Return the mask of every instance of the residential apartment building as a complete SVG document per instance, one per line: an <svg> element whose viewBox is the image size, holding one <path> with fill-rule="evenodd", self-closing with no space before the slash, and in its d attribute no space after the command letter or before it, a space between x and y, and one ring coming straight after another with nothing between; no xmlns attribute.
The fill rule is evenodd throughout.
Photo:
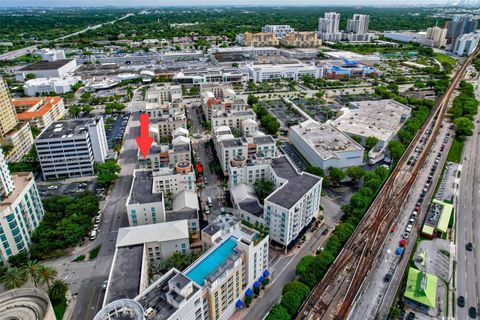
<svg viewBox="0 0 480 320"><path fill-rule="evenodd" d="M264 47L275 46L279 44L279 40L274 32L268 32L254 33L246 32L237 39L241 45L246 46L260 47Z"/></svg>
<svg viewBox="0 0 480 320"><path fill-rule="evenodd" d="M59 120L65 116L66 110L63 98L59 97L41 97L37 98L25 98L13 99L12 102L15 107L17 113L17 117L20 122L28 122L32 126L42 129L51 125L55 121Z"/></svg>
<svg viewBox="0 0 480 320"><path fill-rule="evenodd" d="M329 167L346 168L353 166L358 166L363 164L364 148L347 135L343 133L330 124L325 124L319 123L313 120L308 120L297 125L290 127L289 136L291 142L304 158L312 165L320 168L326 171Z"/></svg>
<svg viewBox="0 0 480 320"><path fill-rule="evenodd" d="M156 169L168 167L173 168L180 162L185 162L183 161L192 162L191 155L190 138L180 137L175 139L171 144L159 144L161 145L154 144L152 145L146 158L138 157L139 167L143 169Z"/></svg>
<svg viewBox="0 0 480 320"><path fill-rule="evenodd" d="M0 252L0 265L7 263L8 258L21 252L28 249L31 242L31 238L33 233L43 218L44 214L43 206L36 186L34 177L32 173L21 173L11 174L2 150L0 150Z"/></svg>
<svg viewBox="0 0 480 320"><path fill-rule="evenodd" d="M277 38L281 39L287 35L288 33L295 32L294 28L293 28L289 25L266 25L261 29L262 33L274 33Z"/></svg>
<svg viewBox="0 0 480 320"><path fill-rule="evenodd" d="M313 64L306 64L298 62L299 63L273 64L257 64L251 63L246 66L250 76L250 79L254 82L260 82L283 78L297 81L306 75L311 76L315 78L321 78L323 75L323 69Z"/></svg>
<svg viewBox="0 0 480 320"><path fill-rule="evenodd" d="M301 234L302 230L314 220L318 218L322 182L321 178L304 172L300 173L290 161L284 156L268 159L253 159L247 162L245 157L238 156L229 163L229 185L235 210L241 218L252 223L259 223L268 227L271 240L287 249ZM275 190L264 200L263 207L259 202L252 187L258 180L267 180L273 182Z"/></svg>
<svg viewBox="0 0 480 320"><path fill-rule="evenodd" d="M287 47L308 48L316 48L321 45L321 40L319 40L317 36L317 32L290 32L283 37L280 41L280 44Z"/></svg>
<svg viewBox="0 0 480 320"><path fill-rule="evenodd" d="M318 37L324 41L339 42L342 38L342 34L339 29L340 15L339 13L331 12L326 12L323 18L319 18L318 23Z"/></svg>
<svg viewBox="0 0 480 320"><path fill-rule="evenodd" d="M427 29L426 38L434 41L434 46L437 47L445 47L447 43L447 33L448 29L446 28L441 28L437 26L430 28Z"/></svg>
<svg viewBox="0 0 480 320"><path fill-rule="evenodd" d="M44 179L86 176L94 174L94 162L103 162L107 159L108 148L104 126L103 117L98 117L89 119L79 119L63 121L56 121L42 131L40 135L35 139L35 143Z"/></svg>
<svg viewBox="0 0 480 320"><path fill-rule="evenodd" d="M473 14L457 14L453 16L452 21L449 21L448 24L447 39L449 44L455 44L457 38L465 34L471 33L475 33L477 29L478 25L478 20L475 20Z"/></svg>
<svg viewBox="0 0 480 320"><path fill-rule="evenodd" d="M33 136L28 123L19 123L17 117L15 107L12 103L8 87L2 78L0 78L0 144L4 147L8 147L8 153L4 155L8 161L15 162L19 161L22 157L30 151L33 144Z"/></svg>
<svg viewBox="0 0 480 320"><path fill-rule="evenodd" d="M480 32L476 32L478 33L473 33L465 34L460 36L456 39L453 51L455 55L462 56L468 56L472 54L474 52L478 45L480 40Z"/></svg>
<svg viewBox="0 0 480 320"><path fill-rule="evenodd" d="M368 15L358 14L354 14L352 18L347 20L347 26L346 33L363 34L367 34L368 32L369 22L370 16Z"/></svg>

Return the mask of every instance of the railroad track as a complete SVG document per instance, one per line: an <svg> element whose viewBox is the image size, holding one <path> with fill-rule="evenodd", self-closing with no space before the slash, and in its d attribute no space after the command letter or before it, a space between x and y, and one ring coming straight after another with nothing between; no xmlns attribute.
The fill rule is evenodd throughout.
<svg viewBox="0 0 480 320"><path fill-rule="evenodd" d="M355 298L368 274L371 269L389 231L409 194L410 190L416 179L434 142L448 107L448 103L452 94L465 73L466 69L480 52L480 48L466 60L456 72L448 88L434 106L427 119L407 148L389 177L367 211L352 235L321 281L314 289L302 307L296 319L303 320L336 319L342 320L347 318ZM415 148L428 129L431 130L423 149L419 154L417 162L412 166L407 165L408 160L415 152ZM334 287L336 292L331 293Z"/></svg>

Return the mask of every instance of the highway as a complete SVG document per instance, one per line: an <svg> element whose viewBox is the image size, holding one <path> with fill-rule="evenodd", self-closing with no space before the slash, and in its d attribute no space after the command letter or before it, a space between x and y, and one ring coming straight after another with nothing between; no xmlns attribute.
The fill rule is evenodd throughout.
<svg viewBox="0 0 480 320"><path fill-rule="evenodd" d="M479 283L480 271L480 219L478 219L480 204L480 161L480 137L479 124L476 124L476 128L473 135L466 140L463 154L464 155L460 179L459 188L455 203L455 212L457 213L456 230L456 242L457 246L456 253L457 262L456 271L456 297L461 296L465 297L465 307L462 308L457 305L455 309L457 319L468 319L468 308L472 306L478 308L480 304L480 287ZM466 244L470 242L473 244L473 252L466 251ZM478 101L480 99L480 88L477 87L476 93ZM480 86L480 79L474 85ZM480 118L477 113L476 121Z"/></svg>
<svg viewBox="0 0 480 320"><path fill-rule="evenodd" d="M348 241L320 283L316 286L298 314L297 319L346 319L367 276L370 272L393 224L397 218L400 210L411 193L411 188L419 174L431 149L443 121L451 96L472 60L478 54L478 50L467 59L455 73L444 95L440 98L422 127L409 145L389 177ZM414 166L408 166L407 161L412 156L417 155L415 149L421 138L425 136L427 130L432 130L422 151L418 153L418 160Z"/></svg>
<svg viewBox="0 0 480 320"><path fill-rule="evenodd" d="M99 24L94 26L89 26L86 28L76 32L51 40L44 40L47 41L60 41L86 32L92 30L99 28L106 24L112 24L116 22L127 18L134 15L133 13L129 13L117 19ZM30 46L11 51L0 55L0 60L12 60L16 58L32 52L38 49L39 44Z"/></svg>

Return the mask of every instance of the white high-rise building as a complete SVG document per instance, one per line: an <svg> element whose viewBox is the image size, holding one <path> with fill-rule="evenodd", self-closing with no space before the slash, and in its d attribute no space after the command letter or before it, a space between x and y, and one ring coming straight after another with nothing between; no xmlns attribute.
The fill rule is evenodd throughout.
<svg viewBox="0 0 480 320"><path fill-rule="evenodd" d="M457 38L455 42L454 51L453 49L454 54L458 55L459 56L468 56L472 54L474 52L478 45L480 40L480 33L468 33L470 34L465 34Z"/></svg>
<svg viewBox="0 0 480 320"><path fill-rule="evenodd" d="M351 32L355 34L367 34L368 32L369 20L369 15L358 14L354 14L352 19L348 19L347 26L347 32Z"/></svg>
<svg viewBox="0 0 480 320"><path fill-rule="evenodd" d="M266 26L262 27L262 32L264 33L268 33L270 32L275 33L276 37L280 39L281 39L288 33L294 32L295 30L289 25L264 25Z"/></svg>
<svg viewBox="0 0 480 320"><path fill-rule="evenodd" d="M328 12L324 14L324 18L319 18L318 25L318 36L323 40L328 41L339 42L342 38L342 34L339 30L340 14L333 12Z"/></svg>

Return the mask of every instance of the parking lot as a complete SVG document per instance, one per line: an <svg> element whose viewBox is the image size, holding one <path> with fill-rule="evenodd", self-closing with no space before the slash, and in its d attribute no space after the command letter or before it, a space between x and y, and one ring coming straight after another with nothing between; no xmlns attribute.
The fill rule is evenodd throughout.
<svg viewBox="0 0 480 320"><path fill-rule="evenodd" d="M339 104L326 104L326 102L320 99L296 99L291 101L301 108L314 118L315 120L323 123L331 119L335 119L339 110L343 107Z"/></svg>
<svg viewBox="0 0 480 320"><path fill-rule="evenodd" d="M306 120L292 108L287 106L283 101L279 100L275 100L270 104L264 104L277 119L280 123L282 128L287 128L302 122Z"/></svg>
<svg viewBox="0 0 480 320"><path fill-rule="evenodd" d="M40 196L45 197L57 195L73 195L88 191L92 192L97 194L101 200L105 198L104 189L97 187L94 179L89 180L72 182L67 182L63 181L59 182L39 182L37 183Z"/></svg>
<svg viewBox="0 0 480 320"><path fill-rule="evenodd" d="M108 148L111 149L117 144L121 144L125 131L129 116L129 112L124 114L120 114L104 115L104 121L106 125L106 133Z"/></svg>

